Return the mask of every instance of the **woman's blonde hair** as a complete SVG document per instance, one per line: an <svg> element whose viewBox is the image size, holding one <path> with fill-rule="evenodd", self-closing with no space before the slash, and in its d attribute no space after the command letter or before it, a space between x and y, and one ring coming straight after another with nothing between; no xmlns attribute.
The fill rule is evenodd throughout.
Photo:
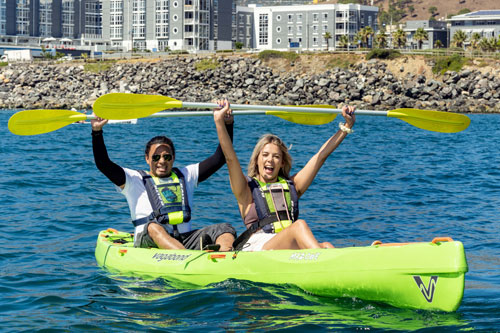
<svg viewBox="0 0 500 333"><path fill-rule="evenodd" d="M248 177L256 177L259 173L257 160L258 161L259 155L266 144L272 143L278 146L282 153L283 166L279 172L279 176L288 179L292 164L292 158L288 151L288 149L281 139L277 136L273 134L264 134L259 140L253 150L248 167Z"/></svg>

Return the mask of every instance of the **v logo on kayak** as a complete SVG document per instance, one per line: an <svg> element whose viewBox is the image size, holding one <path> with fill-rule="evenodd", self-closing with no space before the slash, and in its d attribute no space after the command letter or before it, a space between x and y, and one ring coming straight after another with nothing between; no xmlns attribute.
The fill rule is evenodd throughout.
<svg viewBox="0 0 500 333"><path fill-rule="evenodd" d="M438 276L431 276L429 282L428 286L425 285L422 280L420 276L413 276L414 279L421 292L427 301L427 302L432 303L434 294L436 287Z"/></svg>

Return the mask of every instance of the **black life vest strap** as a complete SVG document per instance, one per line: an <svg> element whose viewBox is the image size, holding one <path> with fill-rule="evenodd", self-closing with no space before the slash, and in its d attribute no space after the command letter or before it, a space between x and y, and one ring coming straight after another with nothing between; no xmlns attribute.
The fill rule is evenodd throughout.
<svg viewBox="0 0 500 333"><path fill-rule="evenodd" d="M233 247L236 251L240 251L247 242L251 236L253 234L258 230L269 224L276 222L276 216L273 215L251 224L250 227L237 237L233 243Z"/></svg>

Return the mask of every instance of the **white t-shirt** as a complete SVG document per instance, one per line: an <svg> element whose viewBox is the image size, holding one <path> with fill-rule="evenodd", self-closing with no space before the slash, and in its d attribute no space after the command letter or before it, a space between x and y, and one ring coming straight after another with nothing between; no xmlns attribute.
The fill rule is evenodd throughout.
<svg viewBox="0 0 500 333"><path fill-rule="evenodd" d="M126 175L126 181L123 190L117 186L118 191L126 197L130 210L132 220L136 220L150 215L153 210L147 194L147 192L143 182L142 177L138 171L126 168L123 168ZM192 208L194 189L198 186L199 166L199 162L180 169L185 179L187 196L190 207ZM179 233L183 233L191 231L191 222L178 224L177 226ZM173 232L172 226L167 224L168 232ZM141 232L144 225L141 226ZM136 233L139 231L136 227Z"/></svg>

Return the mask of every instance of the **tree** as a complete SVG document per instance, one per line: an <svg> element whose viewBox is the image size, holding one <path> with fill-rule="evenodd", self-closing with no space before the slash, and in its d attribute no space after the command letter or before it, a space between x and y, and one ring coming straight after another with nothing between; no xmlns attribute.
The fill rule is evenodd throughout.
<svg viewBox="0 0 500 333"><path fill-rule="evenodd" d="M470 40L471 44L471 49L473 49L474 50L478 48L479 41L481 40L481 34L477 33L479 32L474 32L471 36Z"/></svg>
<svg viewBox="0 0 500 333"><path fill-rule="evenodd" d="M331 33L327 31L328 32L325 32L323 36L326 42L326 51L329 51L329 39L333 38L332 37Z"/></svg>
<svg viewBox="0 0 500 333"><path fill-rule="evenodd" d="M459 30L456 31L452 37L451 42L452 46L459 47L457 48L462 48L464 44L467 39L467 34L463 31L459 29Z"/></svg>
<svg viewBox="0 0 500 333"><path fill-rule="evenodd" d="M428 10L431 15L434 16L437 11L437 7L433 6L431 6Z"/></svg>
<svg viewBox="0 0 500 333"><path fill-rule="evenodd" d="M489 51L493 52L496 50L497 46L498 43L496 38L495 37L489 38L483 37L479 42L479 44L478 44L482 51L489 52Z"/></svg>
<svg viewBox="0 0 500 333"><path fill-rule="evenodd" d="M418 44L418 49L421 49L423 41L429 40L428 39L428 33L422 28L418 28L415 33L413 37L417 42Z"/></svg>
<svg viewBox="0 0 500 333"><path fill-rule="evenodd" d="M362 41L366 48L367 46L368 48L368 42L370 38L372 38L375 33L372 27L371 26L367 26L362 29L361 30Z"/></svg>
<svg viewBox="0 0 500 333"><path fill-rule="evenodd" d="M362 32L360 29L354 37L353 42L354 40L355 44L357 44L360 49L362 45L362 43L363 37Z"/></svg>
<svg viewBox="0 0 500 333"><path fill-rule="evenodd" d="M338 44L340 48L347 48L349 45L349 39L347 35L342 35L339 37Z"/></svg>
<svg viewBox="0 0 500 333"><path fill-rule="evenodd" d="M411 4L408 8L411 16L413 16L413 14L415 11L415 7L412 5Z"/></svg>
<svg viewBox="0 0 500 333"><path fill-rule="evenodd" d="M443 44L441 40L437 39L434 43L434 48L442 48L443 46Z"/></svg>
<svg viewBox="0 0 500 333"><path fill-rule="evenodd" d="M407 41L406 33L400 28L395 31L394 31L392 35L393 41L393 46L396 46L397 48L401 48L405 46Z"/></svg>
<svg viewBox="0 0 500 333"><path fill-rule="evenodd" d="M384 31L379 31L377 35L375 37L375 44L377 48L386 48L387 46L387 36Z"/></svg>
<svg viewBox="0 0 500 333"><path fill-rule="evenodd" d="M241 42L237 41L236 43L235 41L235 49L237 50L241 50L243 48L244 44Z"/></svg>

